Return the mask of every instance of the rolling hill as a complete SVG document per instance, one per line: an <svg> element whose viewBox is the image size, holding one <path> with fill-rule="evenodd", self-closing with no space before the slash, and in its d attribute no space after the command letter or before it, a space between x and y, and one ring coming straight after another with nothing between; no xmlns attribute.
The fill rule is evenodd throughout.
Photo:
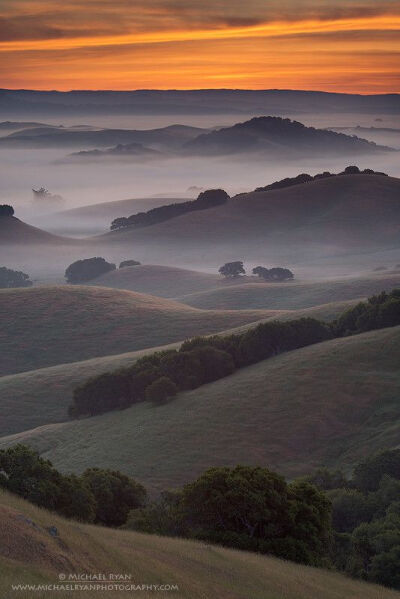
<svg viewBox="0 0 400 599"><path fill-rule="evenodd" d="M296 280L284 283L265 283L259 282L222 286L177 297L178 301L191 306L203 309L260 309L273 309L292 310L310 307L330 302L351 300L356 298L368 296L400 286L400 270L383 274L319 281L306 281Z"/></svg>
<svg viewBox="0 0 400 599"><path fill-rule="evenodd" d="M215 332L268 317L276 312L268 311L202 311L169 300L123 290L115 290L99 287L71 286L60 286L0 290L0 320L4 323L0 335L0 374L10 374L57 364L147 348L181 340L191 336Z"/></svg>
<svg viewBox="0 0 400 599"><path fill-rule="evenodd" d="M153 347L139 351L113 355L53 366L6 376L0 377L0 411L2 415L0 422L0 436L12 434L43 425L67 420L67 409L72 397L72 390L90 377L131 365L138 358L161 349L177 347L180 342L161 347ZM336 302L305 310L276 312L272 318L278 317L281 321L302 317L313 317L329 321L336 317L352 304L351 302ZM236 328L223 331L219 334L228 334L234 332L241 332L246 329L253 327L255 323L250 323Z"/></svg>
<svg viewBox="0 0 400 599"><path fill-rule="evenodd" d="M353 254L360 259L360 254L397 247L400 234L400 180L396 178L362 174L321 179L283 189L249 193L236 196L220 206L197 212L190 212L162 223L140 229L120 229L92 239L92 243L103 247L107 244L128 245L132 250L139 248L146 251L146 261L151 262L162 251L163 259L196 264L214 264L217 256L220 264L224 260L242 259L262 261L267 265L274 262L283 266L309 262L329 257L343 262L343 256Z"/></svg>
<svg viewBox="0 0 400 599"><path fill-rule="evenodd" d="M383 146L378 146L364 139L335 132L306 126L299 122L272 116L262 116L224 128L202 134L188 141L185 145L185 149L188 153L204 155L221 155L255 153L268 154L272 159L280 157L290 158L299 155L320 156L347 155L374 153L391 150Z"/></svg>
<svg viewBox="0 0 400 599"><path fill-rule="evenodd" d="M332 340L283 354L238 371L231 376L182 394L168 404L156 407L147 402L137 404L126 410L86 419L47 425L0 439L0 446L4 447L19 442L28 443L64 470L80 471L91 466L119 469L135 477L154 491L181 485L212 465L256 464L270 467L290 477L304 474L321 465L346 468L375 451L397 446L400 442L399 407L400 379L398 365L400 346L400 326L346 338Z"/></svg>
<svg viewBox="0 0 400 599"><path fill-rule="evenodd" d="M305 566L257 554L232 550L204 543L81 524L61 517L32 505L16 496L1 492L0 497L0 592L3 597L9 597L11 584L63 584L59 574L65 574L66 585L70 574L116 573L131 576L131 585L177 585L178 590L161 591L147 590L139 591L143 599L164 595L186 599L310 599L398 599L399 595L396 591L354 580L334 572ZM72 593L79 599L94 599L103 593L91 590ZM49 590L45 592L34 592L35 596L53 598L65 596L63 591ZM32 596L33 591L18 591L18 596L27 599ZM114 597L121 597L128 592L110 592ZM56 529L56 537L49 534Z"/></svg>
<svg viewBox="0 0 400 599"><path fill-rule="evenodd" d="M92 280L89 284L99 286L121 289L126 289L142 293L146 293L162 297L171 298L181 295L191 294L208 289L224 289L235 283L233 281L223 279L220 275L166 266L156 265L140 265L111 271Z"/></svg>
<svg viewBox="0 0 400 599"><path fill-rule="evenodd" d="M13 216L9 216L7 217L0 217L0 245L47 245L67 245L75 243L75 240L65 237L58 236L47 232L39 228L30 225Z"/></svg>

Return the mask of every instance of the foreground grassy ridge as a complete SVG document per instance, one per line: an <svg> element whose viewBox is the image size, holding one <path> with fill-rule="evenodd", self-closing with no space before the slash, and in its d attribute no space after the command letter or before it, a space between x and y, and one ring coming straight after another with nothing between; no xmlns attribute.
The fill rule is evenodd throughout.
<svg viewBox="0 0 400 599"><path fill-rule="evenodd" d="M19 432L46 424L59 422L67 419L67 408L71 401L73 389L89 377L130 365L138 358L160 349L176 347L179 343L165 346L97 358L49 367L7 376L0 377L0 411L2 415L0 422L0 436ZM326 320L331 320L352 304L348 302L338 302L300 311L291 311L279 313L279 320L309 316ZM220 334L252 328L255 324L251 323L235 329L224 331Z"/></svg>
<svg viewBox="0 0 400 599"><path fill-rule="evenodd" d="M341 339L336 339L283 354L241 370L230 376L192 391L180 394L168 404L158 407L146 402L134 405L130 409L81 420L45 426L1 439L0 446L5 447L20 441L33 446L63 470L81 471L90 466L98 465L121 470L135 477L153 491L184 484L212 465L233 465L240 463L268 466L288 476L302 475L321 465L346 467L377 450L397 446L400 442L400 376L398 366L400 350L400 326Z"/></svg>
<svg viewBox="0 0 400 599"><path fill-rule="evenodd" d="M130 574L135 584L178 584L179 591L161 592L140 592L140 597L168 596L186 599L393 599L400 597L400 593L385 588L356 581L333 572L303 566L277 559L181 539L173 539L85 525L69 521L29 504L21 499L2 492L0 496L0 593L2 597L20 597L30 599L33 595L32 591L13 593L10 589L11 584L58 582L58 574L85 573L113 573ZM77 592L72 594L79 599L109 596L128 597L128 592ZM71 592L50 592L33 594L40 599L71 596ZM52 537L47 529L53 526L57 527L58 537Z"/></svg>
<svg viewBox="0 0 400 599"><path fill-rule="evenodd" d="M277 311L204 311L191 308L173 301L123 290L115 290L98 287L72 286L56 286L4 290L0 290L0 319L2 326L0 337L0 375L20 372L63 363L142 349L182 340L187 337L215 332L275 315Z"/></svg>
<svg viewBox="0 0 400 599"><path fill-rule="evenodd" d="M244 285L234 285L191 294L177 298L181 302L194 307L205 309L257 309L286 309L291 310L311 307L329 302L346 301L374 294L400 286L400 271L382 275L372 275L368 277L364 277L313 282L294 281L285 283L248 283Z"/></svg>

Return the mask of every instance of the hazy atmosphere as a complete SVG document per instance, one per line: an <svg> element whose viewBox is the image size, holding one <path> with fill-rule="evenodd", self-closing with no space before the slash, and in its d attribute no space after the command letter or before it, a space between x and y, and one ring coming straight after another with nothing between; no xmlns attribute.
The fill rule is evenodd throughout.
<svg viewBox="0 0 400 599"><path fill-rule="evenodd" d="M251 0L247 1L145 0L2 0L0 10L0 596L41 599L119 597L204 599L400 599L400 6L396 0Z"/></svg>

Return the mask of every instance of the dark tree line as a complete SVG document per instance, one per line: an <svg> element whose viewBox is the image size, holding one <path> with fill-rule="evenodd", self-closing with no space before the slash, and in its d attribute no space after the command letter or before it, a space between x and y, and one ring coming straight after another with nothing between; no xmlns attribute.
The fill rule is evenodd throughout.
<svg viewBox="0 0 400 599"><path fill-rule="evenodd" d="M229 195L222 189L214 189L201 192L196 200L166 205L154 208L146 212L142 212L126 217L120 217L111 222L111 230L115 230L130 227L140 228L149 226L166 221L181 215L192 211L203 210L226 203L229 199Z"/></svg>
<svg viewBox="0 0 400 599"><path fill-rule="evenodd" d="M304 183L320 179L345 175L368 174L372 174L384 176L388 175L382 172L371 170L373 169L365 169L362 171L356 166L348 166L341 172L336 174L326 171L317 174L313 176L307 173L303 173L291 178L285 178L263 187L259 187L254 190L257 192L266 191L285 188Z"/></svg>
<svg viewBox="0 0 400 599"><path fill-rule="evenodd" d="M277 321L262 323L246 332L224 336L198 337L184 342L178 350L169 350L148 355L138 360L130 367L99 375L88 380L74 390L72 403L69 409L70 416L94 415L117 409L124 409L138 402L149 400L157 403L165 401L180 391L192 389L227 376L237 369L253 364L284 352L296 349L333 338L360 333L372 329L400 325L400 290L396 289L388 294L384 292L348 310L332 323L328 324L312 318L303 318L285 322Z"/></svg>
<svg viewBox="0 0 400 599"><path fill-rule="evenodd" d="M265 281L276 282L281 282L294 279L294 274L289 269L280 267L267 268L262 266L258 266L252 269L252 273ZM219 273L227 278L236 278L246 274L243 263L242 261L235 261L226 263L219 268Z"/></svg>
<svg viewBox="0 0 400 599"><path fill-rule="evenodd" d="M364 579L368 581L400 589L400 449L387 450L369 457L355 467L352 478L348 479L341 471L333 471L323 468L304 479L325 492L332 505L332 523L334 532L330 552L331 560L336 568L355 577Z"/></svg>

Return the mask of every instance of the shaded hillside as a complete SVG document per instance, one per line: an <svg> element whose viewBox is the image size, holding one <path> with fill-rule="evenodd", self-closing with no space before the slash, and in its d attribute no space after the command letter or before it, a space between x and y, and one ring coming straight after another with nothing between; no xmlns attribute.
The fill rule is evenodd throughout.
<svg viewBox="0 0 400 599"><path fill-rule="evenodd" d="M57 364L141 349L181 340L187 337L219 331L270 316L271 311L202 311L168 300L122 290L113 290L100 287L60 286L23 289L0 290L0 321L4 323L0 335L0 374L14 373Z"/></svg>
<svg viewBox="0 0 400 599"><path fill-rule="evenodd" d="M186 214L144 229L114 231L92 239L92 243L102 244L109 243L145 248L147 262L162 248L164 259L184 254L185 260L195 263L214 260L218 255L220 260L245 259L263 260L267 263L278 260L283 265L311 259L331 255L339 255L369 248L370 250L397 247L400 234L400 179L365 174L356 176L348 175L318 180L283 189L242 194L231 199L226 204L199 212ZM199 257L201 247L201 261Z"/></svg>
<svg viewBox="0 0 400 599"><path fill-rule="evenodd" d="M0 245L28 245L33 244L56 245L67 245L75 243L75 241L66 237L57 236L27 224L12 215L8 217L0 217Z"/></svg>
<svg viewBox="0 0 400 599"><path fill-rule="evenodd" d="M176 343L161 347L154 347L138 351L101 357L24 372L0 377L0 411L2 415L0 422L0 436L11 434L46 424L59 422L67 420L67 409L71 402L73 389L84 382L90 377L106 372L129 366L138 358L162 349L170 349L180 345ZM328 321L332 320L338 316L353 303L349 302L338 302L298 311L277 311L271 318L282 320L288 320L303 317L312 317ZM222 331L221 334L228 334L232 332L241 332L253 327L255 323L251 323L239 327Z"/></svg>
<svg viewBox="0 0 400 599"><path fill-rule="evenodd" d="M136 477L147 486L158 490L178 486L199 474L210 465L231 465L242 463L268 466L291 477L304 474L321 465L345 467L378 450L397 446L400 442L399 406L400 380L398 361L400 349L400 326L329 341L287 353L240 370L228 377L189 392L182 393L169 403L156 407L144 402L122 411L68 423L50 425L1 439L1 445L7 446L18 441L30 444L64 470L81 470L100 463L102 467L117 468Z"/></svg>
<svg viewBox="0 0 400 599"><path fill-rule="evenodd" d="M379 293L384 289L389 290L396 287L400 287L400 271L386 274L325 281L293 281L282 283L266 283L258 282L225 286L178 297L178 301L194 307L205 309L258 309L263 308L289 310L307 308L332 301L344 301Z"/></svg>
<svg viewBox="0 0 400 599"><path fill-rule="evenodd" d="M396 591L350 579L332 571L313 568L257 554L231 550L198 542L80 524L36 507L17 497L0 492L0 566L1 570L0 593L6 597L12 584L55 584L61 571L66 575L65 585L70 574L109 572L131 575L131 585L177 585L178 590L161 591L141 590L139 595L145 599L167 595L184 599L287 599L343 599L395 599L400 595ZM94 599L103 593L94 590L72 593L79 598ZM50 599L65 596L63 592L48 590L44 594ZM128 592L110 592L112 596L121 597ZM48 533L55 528L57 537ZM18 592L25 598L29 595Z"/></svg>
<svg viewBox="0 0 400 599"><path fill-rule="evenodd" d="M306 126L299 122L277 117L265 116L254 118L248 121L238 123L233 126L202 134L186 143L184 148L188 153L203 155L218 155L252 153L264 153L273 158L283 156L287 158L298 155L320 156L351 154L369 154L390 149L382 146L377 146L373 143L363 139L331 131Z"/></svg>

